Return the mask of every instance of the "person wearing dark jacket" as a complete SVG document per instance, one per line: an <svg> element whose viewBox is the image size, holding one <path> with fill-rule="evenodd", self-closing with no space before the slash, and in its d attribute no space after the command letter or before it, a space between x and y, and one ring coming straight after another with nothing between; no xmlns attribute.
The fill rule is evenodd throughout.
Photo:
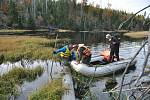
<svg viewBox="0 0 150 100"><path fill-rule="evenodd" d="M111 48L110 53L109 62L113 62L114 61L114 57L116 57L118 62L120 60L119 57L119 51L120 41L120 37L119 39L117 35L112 36L109 34L107 34L106 37L109 41L110 43L110 50ZM116 56L114 56L114 55L115 55Z"/></svg>

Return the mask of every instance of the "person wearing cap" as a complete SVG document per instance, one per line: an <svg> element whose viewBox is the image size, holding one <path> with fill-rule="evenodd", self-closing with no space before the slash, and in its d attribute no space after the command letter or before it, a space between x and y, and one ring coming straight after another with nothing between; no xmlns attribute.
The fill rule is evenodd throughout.
<svg viewBox="0 0 150 100"><path fill-rule="evenodd" d="M109 62L113 62L114 60L114 54L117 59L118 62L119 60L119 51L120 41L120 37L119 39L117 35L112 36L109 34L107 34L106 37L106 39L108 39L110 43L110 53Z"/></svg>
<svg viewBox="0 0 150 100"><path fill-rule="evenodd" d="M80 64L80 62L85 64L89 65L91 60L91 51L89 47L85 46L83 45L85 44L78 44L78 46L76 46L76 50L78 54L78 59L77 60Z"/></svg>
<svg viewBox="0 0 150 100"><path fill-rule="evenodd" d="M59 54L59 55L63 60L68 61L76 60L76 56L74 50L73 50L75 46L75 45L70 44L68 45L67 45L57 50L53 51L53 54Z"/></svg>

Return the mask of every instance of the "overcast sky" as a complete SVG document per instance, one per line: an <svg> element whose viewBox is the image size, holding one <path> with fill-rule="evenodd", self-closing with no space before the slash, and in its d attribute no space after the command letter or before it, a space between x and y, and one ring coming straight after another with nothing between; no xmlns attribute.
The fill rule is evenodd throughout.
<svg viewBox="0 0 150 100"><path fill-rule="evenodd" d="M94 2L94 5L98 4L103 8L109 7L107 6L108 2L112 5L111 8L114 9L126 11L131 13L132 11L134 13L147 6L150 5L150 0L88 0L88 2L93 4ZM150 13L150 8L149 8L146 10L147 14ZM82 0L77 0L79 2ZM145 11L141 12L144 13L144 12Z"/></svg>

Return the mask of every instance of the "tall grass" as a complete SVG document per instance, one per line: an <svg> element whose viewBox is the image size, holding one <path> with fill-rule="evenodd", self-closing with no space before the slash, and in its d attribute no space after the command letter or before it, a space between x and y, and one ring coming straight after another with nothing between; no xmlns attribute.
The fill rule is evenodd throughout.
<svg viewBox="0 0 150 100"><path fill-rule="evenodd" d="M144 38L148 36L148 31L142 31L138 32L133 32L125 33L124 36L125 36L137 39L142 38Z"/></svg>
<svg viewBox="0 0 150 100"><path fill-rule="evenodd" d="M29 100L61 100L61 97L66 89L65 87L62 87L62 79L56 79L54 80L53 80L44 86L38 91L34 93L29 96Z"/></svg>
<svg viewBox="0 0 150 100"><path fill-rule="evenodd" d="M37 37L29 36L14 36L4 35L0 35L0 64L3 61L7 61L14 62L18 61L22 59L32 59L30 60L42 59L40 60L52 59L52 51L55 49L53 48L56 41L55 39L49 39L36 36ZM67 41L67 39L59 39L58 38L57 43L60 43L64 41Z"/></svg>
<svg viewBox="0 0 150 100"><path fill-rule="evenodd" d="M0 100L5 100L6 97L6 100L7 100L8 95L13 95L15 96L19 94L18 87L22 84L23 84L24 81L30 81L35 80L37 76L42 74L44 70L41 66L37 66L36 68L32 69L19 68L17 67L11 70L7 73L1 76L0 77ZM2 98L4 99L1 99Z"/></svg>

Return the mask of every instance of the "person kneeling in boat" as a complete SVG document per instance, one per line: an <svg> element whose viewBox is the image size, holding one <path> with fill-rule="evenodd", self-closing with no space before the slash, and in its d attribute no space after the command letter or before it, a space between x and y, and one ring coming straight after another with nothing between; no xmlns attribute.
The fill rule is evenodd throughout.
<svg viewBox="0 0 150 100"><path fill-rule="evenodd" d="M85 64L90 65L91 57L91 51L89 47L85 46L83 45L85 44L78 44L78 46L76 46L77 54L78 52L78 57L77 61L80 63L84 63Z"/></svg>
<svg viewBox="0 0 150 100"><path fill-rule="evenodd" d="M113 36L112 36L109 34L107 34L106 37L106 39L108 39L110 43L110 48L111 50L110 51L109 62L113 62L114 61L114 57L118 58L117 59L118 62L119 60L119 50L120 42L120 38L117 37L117 35ZM115 56L114 55L115 53Z"/></svg>
<svg viewBox="0 0 150 100"><path fill-rule="evenodd" d="M73 60L76 60L76 56L74 50L74 48L75 46L71 44L70 44L68 45L67 45L57 50L53 51L53 54L59 54L59 55L61 59L62 60L67 63Z"/></svg>

